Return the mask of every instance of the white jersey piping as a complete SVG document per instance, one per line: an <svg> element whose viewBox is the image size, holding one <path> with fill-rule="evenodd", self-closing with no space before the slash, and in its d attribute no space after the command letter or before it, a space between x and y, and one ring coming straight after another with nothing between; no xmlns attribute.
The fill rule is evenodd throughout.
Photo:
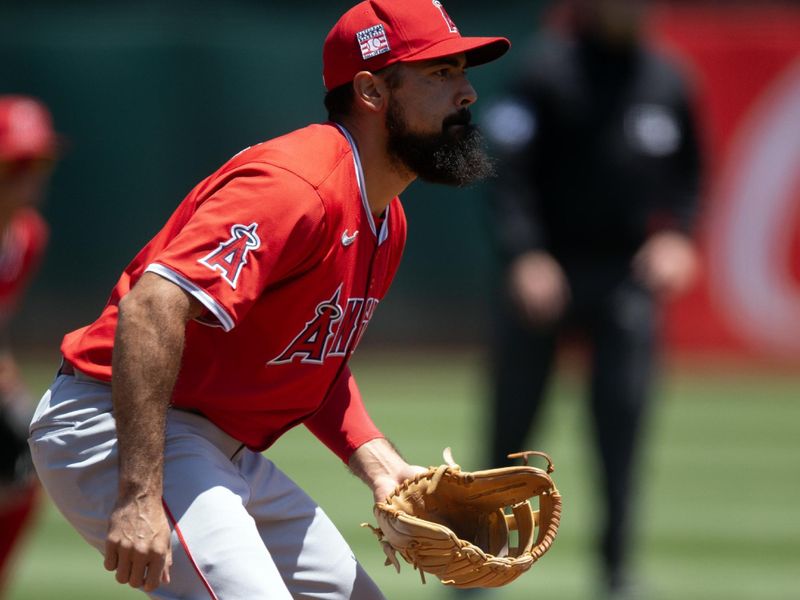
<svg viewBox="0 0 800 600"><path fill-rule="evenodd" d="M358 183L363 207L367 215L369 224L372 232L377 239L380 246L388 237L389 206L386 206L385 215L380 232L376 232L376 226L369 205L365 185L365 179L359 153L355 142L351 135L342 124L334 123L346 138L352 150L355 172Z"/></svg>
<svg viewBox="0 0 800 600"><path fill-rule="evenodd" d="M177 285L190 294L214 315L219 322L219 325L212 323L207 320L196 319L197 322L209 326L220 326L227 332L233 329L235 325L234 321L228 313L211 295L183 276L166 266L156 263L152 263L145 270L145 272L151 272L164 278Z"/></svg>

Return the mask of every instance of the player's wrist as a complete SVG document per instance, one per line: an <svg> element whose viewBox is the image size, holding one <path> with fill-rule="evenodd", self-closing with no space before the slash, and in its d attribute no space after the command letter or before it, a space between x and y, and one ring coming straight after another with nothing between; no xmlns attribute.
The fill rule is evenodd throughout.
<svg viewBox="0 0 800 600"><path fill-rule="evenodd" d="M364 481L374 492L378 489L384 489L389 486L394 487L402 480L402 475L409 467L408 463L402 458L390 442L384 438L376 438L362 445L354 452L349 461L350 470Z"/></svg>
<svg viewBox="0 0 800 600"><path fill-rule="evenodd" d="M162 486L153 482L127 481L120 481L118 488L118 503L145 502L156 502L161 503L162 494L163 490Z"/></svg>

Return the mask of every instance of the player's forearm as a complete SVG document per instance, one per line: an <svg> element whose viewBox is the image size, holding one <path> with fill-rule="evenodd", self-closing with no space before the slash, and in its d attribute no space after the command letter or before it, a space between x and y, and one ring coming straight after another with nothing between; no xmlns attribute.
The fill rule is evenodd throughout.
<svg viewBox="0 0 800 600"><path fill-rule="evenodd" d="M389 441L384 438L379 438L370 441L359 447L351 456L349 463L350 469L366 483L370 485L377 479L384 476L389 476L407 463L399 455Z"/></svg>
<svg viewBox="0 0 800 600"><path fill-rule="evenodd" d="M166 413L174 384L179 368L185 333L185 320L176 315L177 307L169 305L169 297L160 296L146 282L142 289L134 289L121 303L113 356L112 397L118 437L119 471L119 497L161 496Z"/></svg>

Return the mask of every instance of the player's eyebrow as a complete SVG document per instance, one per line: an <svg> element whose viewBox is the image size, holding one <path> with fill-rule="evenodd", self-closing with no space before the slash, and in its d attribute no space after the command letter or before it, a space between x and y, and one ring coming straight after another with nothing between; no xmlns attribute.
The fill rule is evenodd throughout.
<svg viewBox="0 0 800 600"><path fill-rule="evenodd" d="M452 66L460 66L461 64L466 62L466 58L455 56L449 56L447 57L443 57L436 62L446 64Z"/></svg>
<svg viewBox="0 0 800 600"><path fill-rule="evenodd" d="M418 63L426 68L436 66L451 66L457 68L461 68L466 67L467 61L465 56L461 55L452 55L418 62Z"/></svg>

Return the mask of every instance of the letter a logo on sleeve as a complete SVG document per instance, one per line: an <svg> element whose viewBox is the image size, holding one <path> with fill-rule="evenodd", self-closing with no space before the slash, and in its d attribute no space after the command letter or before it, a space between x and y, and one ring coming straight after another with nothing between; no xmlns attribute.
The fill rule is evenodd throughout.
<svg viewBox="0 0 800 600"><path fill-rule="evenodd" d="M230 228L231 238L221 244L213 251L197 261L213 270L219 271L224 279L230 284L232 288L236 289L238 279L243 267L247 264L247 256L249 252L260 247L261 241L256 232L257 224L253 223L248 226L236 224Z"/></svg>

